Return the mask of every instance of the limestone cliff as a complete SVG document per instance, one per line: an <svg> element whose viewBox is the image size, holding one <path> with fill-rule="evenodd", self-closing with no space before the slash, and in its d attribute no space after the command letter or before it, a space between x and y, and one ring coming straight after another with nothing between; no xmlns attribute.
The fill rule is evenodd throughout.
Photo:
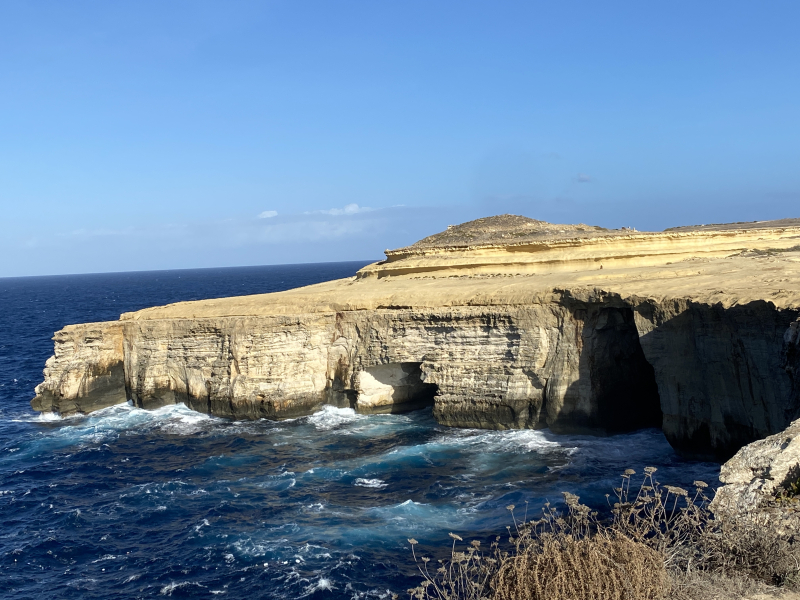
<svg viewBox="0 0 800 600"><path fill-rule="evenodd" d="M55 351L53 356L46 361L44 372L44 380L35 390L37 395L32 402L33 410L66 414L87 412L126 402L124 379L122 341L122 324L118 322L71 325L54 334Z"/></svg>
<svg viewBox="0 0 800 600"><path fill-rule="evenodd" d="M549 427L556 432L610 433L661 424L672 445L685 452L727 458L746 443L784 429L800 409L800 361L797 347L800 295L800 220L687 228L655 233L548 224L521 217L501 216L468 223L398 251L387 251L387 260L362 269L357 277L274 294L182 303L125 314L116 322L69 327L55 335L56 349L32 405L39 411L87 412L128 398L145 409L178 402L211 414L241 418L284 418L308 414L326 403L352 407L361 412L396 412L433 404L435 417L445 425L490 428Z"/></svg>

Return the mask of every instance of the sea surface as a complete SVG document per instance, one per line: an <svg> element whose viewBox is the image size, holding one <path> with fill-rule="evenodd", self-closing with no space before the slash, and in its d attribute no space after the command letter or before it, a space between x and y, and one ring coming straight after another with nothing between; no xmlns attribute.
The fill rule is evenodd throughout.
<svg viewBox="0 0 800 600"><path fill-rule="evenodd" d="M286 421L230 421L196 413L179 404L149 412L123 404L81 418L34 414L29 405L46 359L52 354L52 333L67 324L115 319L123 312L178 301L277 291L353 275L364 263L321 264L0 279L0 599L67 598L91 599L173 597L375 599L401 595L418 581L407 538L417 538L422 552L437 558L447 551L450 531L466 539L486 540L512 523L506 505L534 513L547 500L557 503L566 489L601 508L625 468L657 467L661 482L687 486L696 478L718 485L719 465L679 459L658 429L610 437L558 436L547 431L487 431L439 427L428 410L401 415L361 416L348 409L326 408L312 416Z"/></svg>

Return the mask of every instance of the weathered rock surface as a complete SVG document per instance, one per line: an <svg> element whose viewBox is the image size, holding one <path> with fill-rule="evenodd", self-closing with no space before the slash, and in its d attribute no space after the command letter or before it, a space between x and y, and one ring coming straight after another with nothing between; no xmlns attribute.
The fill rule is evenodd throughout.
<svg viewBox="0 0 800 600"><path fill-rule="evenodd" d="M54 354L46 363L44 371L44 382L35 388L36 396L32 403L33 410L66 414L89 412L117 404L127 402L123 364L123 346L122 324L118 322L69 325L54 335Z"/></svg>
<svg viewBox="0 0 800 600"><path fill-rule="evenodd" d="M769 511L780 489L788 489L800 481L800 420L796 420L782 432L744 446L732 458L722 465L720 479L725 484L717 492L711 506L714 511L723 515L735 515L751 514L756 511ZM798 521L798 516L794 515L794 521Z"/></svg>
<svg viewBox="0 0 800 600"><path fill-rule="evenodd" d="M737 515L763 509L774 499L780 488L787 492L800 483L800 419L794 421L785 429L778 433L744 446L729 460L722 465L720 479L725 485L719 489L712 504L712 508L717 512ZM784 349L785 367L796 376L800 361L797 360L800 347L800 321L796 321L787 329L784 340ZM800 522L800 517L795 517L796 521Z"/></svg>
<svg viewBox="0 0 800 600"><path fill-rule="evenodd" d="M145 409L178 402L207 413L238 418L285 418L308 414L327 403L364 412L396 412L434 404L434 416L445 425L490 428L549 427L556 432L608 433L661 425L673 446L688 453L726 458L751 441L778 432L800 414L800 353L797 348L800 294L800 221L707 227L651 233L544 224L529 219L501 217L449 229L442 238L388 253L386 261L365 267L357 277L274 294L174 304L125 314L116 322L67 327L55 337L56 349L32 405L39 411L88 412L128 398Z"/></svg>
<svg viewBox="0 0 800 600"><path fill-rule="evenodd" d="M798 315L797 310L778 310L770 303L758 301L726 308L719 305L674 300L665 302L645 302L637 306L636 314L642 348L648 361L655 369L664 418L662 428L672 444L688 453L704 454L712 447L718 459L730 456L746 443L782 429L798 414L800 403L793 389L798 361L793 359L795 374L787 370L784 337Z"/></svg>

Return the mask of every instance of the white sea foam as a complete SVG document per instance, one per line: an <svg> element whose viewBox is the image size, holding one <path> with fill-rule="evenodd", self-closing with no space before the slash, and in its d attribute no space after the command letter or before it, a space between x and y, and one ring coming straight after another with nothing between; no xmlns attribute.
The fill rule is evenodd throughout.
<svg viewBox="0 0 800 600"><path fill-rule="evenodd" d="M164 595L171 596L174 591L179 589L186 588L193 586L204 588L207 587L195 582L190 582L172 582L162 587L159 594Z"/></svg>
<svg viewBox="0 0 800 600"><path fill-rule="evenodd" d="M43 413L29 419L20 419L35 422L61 422L61 427L44 431L23 445L21 455L25 456L72 445L85 446L99 445L115 439L123 432L131 430L150 431L158 431L175 435L191 435L218 423L225 423L221 419L193 411L182 404L171 405L152 410L139 409L129 404L121 404L96 411L87 416L77 415L63 418L51 413Z"/></svg>
<svg viewBox="0 0 800 600"><path fill-rule="evenodd" d="M284 537L276 539L263 539L260 532L254 532L252 536L243 537L233 542L229 547L233 551L240 556L248 558L260 558L268 555L287 555L295 551L295 547L291 545L289 539Z"/></svg>
<svg viewBox="0 0 800 600"><path fill-rule="evenodd" d="M383 488L388 486L383 480L379 479L369 479L357 478L353 484L360 487L373 488Z"/></svg>
<svg viewBox="0 0 800 600"><path fill-rule="evenodd" d="M317 430L324 431L333 429L342 425L352 423L366 419L367 417L356 414L352 408L339 408L328 405L325 405L322 410L308 417L308 422L316 427Z"/></svg>
<svg viewBox="0 0 800 600"><path fill-rule="evenodd" d="M330 579L324 577L320 577L319 580L306 588L302 597L310 595L318 591L332 591L337 589L333 584Z"/></svg>
<svg viewBox="0 0 800 600"><path fill-rule="evenodd" d="M265 481L260 482L256 484L256 487L273 490L281 491L289 489L295 486L297 482L296 478L294 476L296 473L289 471L273 476L268 476Z"/></svg>
<svg viewBox="0 0 800 600"><path fill-rule="evenodd" d="M479 430L462 430L449 432L433 442L444 446L459 446L466 449L479 448L481 452L506 453L524 453L531 452L546 453L554 451L564 451L569 444L568 440L552 440L550 434L541 430L522 430L491 431Z"/></svg>
<svg viewBox="0 0 800 600"><path fill-rule="evenodd" d="M64 419L58 413L48 412L41 412L31 420L42 422L54 422L61 421Z"/></svg>
<svg viewBox="0 0 800 600"><path fill-rule="evenodd" d="M92 560L92 564L109 560L115 560L117 557L115 555L107 554L93 561Z"/></svg>

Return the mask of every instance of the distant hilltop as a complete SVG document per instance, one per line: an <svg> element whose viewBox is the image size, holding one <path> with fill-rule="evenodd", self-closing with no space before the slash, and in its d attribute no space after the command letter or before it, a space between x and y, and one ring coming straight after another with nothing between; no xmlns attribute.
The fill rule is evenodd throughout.
<svg viewBox="0 0 800 600"><path fill-rule="evenodd" d="M730 231L769 228L800 227L800 219L789 219L704 225L683 226L666 229L662 232L640 232L633 226L624 226L618 229L611 229L585 224L555 224L518 215L505 214L477 219L456 225L451 225L444 231L427 237L407 247L389 251L390 254L438 248L450 248L507 245L520 245L570 239L589 239L628 236L632 233L648 235L662 235L666 233Z"/></svg>
<svg viewBox="0 0 800 600"><path fill-rule="evenodd" d="M452 226L441 232L425 238L407 247L385 251L386 260L364 267L358 274L359 278L402 276L437 276L519 274L538 274L662 266L692 259L724 258L743 252L783 252L800 246L800 218L789 219L676 227L657 232L639 231L633 226L611 229L585 224L554 224L522 216L507 214L483 218ZM644 272L637 272L636 277L644 276Z"/></svg>

